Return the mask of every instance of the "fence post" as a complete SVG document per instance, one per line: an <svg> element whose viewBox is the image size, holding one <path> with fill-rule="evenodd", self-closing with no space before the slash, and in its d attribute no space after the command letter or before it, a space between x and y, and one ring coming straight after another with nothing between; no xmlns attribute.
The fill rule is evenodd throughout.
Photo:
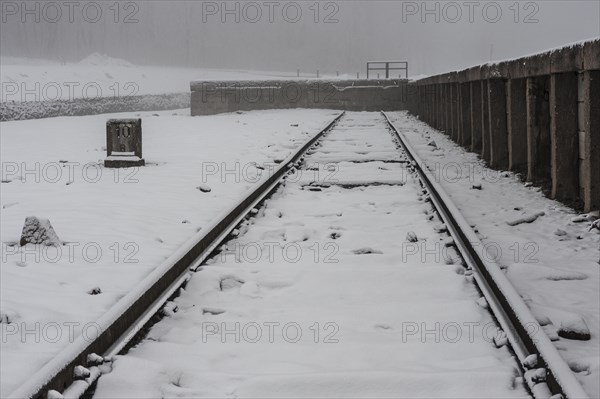
<svg viewBox="0 0 600 399"><path fill-rule="evenodd" d="M489 132L490 164L493 168L504 169L508 168L508 143L507 120L506 95L506 81L502 78L488 79L488 98Z"/></svg>

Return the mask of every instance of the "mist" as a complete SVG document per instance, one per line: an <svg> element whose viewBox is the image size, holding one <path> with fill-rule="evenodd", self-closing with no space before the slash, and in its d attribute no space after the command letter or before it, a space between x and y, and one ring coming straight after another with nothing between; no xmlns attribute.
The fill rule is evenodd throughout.
<svg viewBox="0 0 600 399"><path fill-rule="evenodd" d="M76 62L95 52L143 65L164 65L194 67L278 71L312 73L318 69L323 73L364 73L366 61L375 60L409 61L409 75L434 74L491 61L517 57L570 43L600 36L600 3L596 1L546 1L448 2L362 1L259 1L255 2L167 1L49 1L2 1L1 48L2 56L55 60L61 62Z"/></svg>

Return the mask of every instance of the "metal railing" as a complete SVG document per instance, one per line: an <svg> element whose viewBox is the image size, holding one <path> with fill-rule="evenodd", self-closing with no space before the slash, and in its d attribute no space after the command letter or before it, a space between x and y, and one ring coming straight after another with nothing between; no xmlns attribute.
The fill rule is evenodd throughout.
<svg viewBox="0 0 600 399"><path fill-rule="evenodd" d="M408 62L404 61L372 61L367 63L367 79L369 79L371 71L385 71L385 78L388 79L390 78L390 71L404 71L404 78L408 79ZM399 75L400 78L403 77Z"/></svg>

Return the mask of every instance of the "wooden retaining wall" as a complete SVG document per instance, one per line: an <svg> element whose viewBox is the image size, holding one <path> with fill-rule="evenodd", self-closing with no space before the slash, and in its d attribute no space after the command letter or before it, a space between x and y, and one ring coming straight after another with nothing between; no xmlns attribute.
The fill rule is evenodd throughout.
<svg viewBox="0 0 600 399"><path fill-rule="evenodd" d="M408 109L433 127L443 131L455 141L471 151L476 152L494 168L521 172L528 180L545 187L552 198L589 211L600 209L600 38L591 41L509 61L483 65L430 77L409 84Z"/></svg>

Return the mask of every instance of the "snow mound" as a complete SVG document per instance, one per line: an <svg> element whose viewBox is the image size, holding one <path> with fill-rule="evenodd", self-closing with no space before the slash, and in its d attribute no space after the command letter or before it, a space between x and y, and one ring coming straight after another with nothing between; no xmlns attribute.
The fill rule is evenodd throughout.
<svg viewBox="0 0 600 399"><path fill-rule="evenodd" d="M510 221L505 222L510 226L514 226L525 223L532 223L538 219L540 217L545 215L545 212L541 211L533 214L529 214L517 219Z"/></svg>
<svg viewBox="0 0 600 399"><path fill-rule="evenodd" d="M127 61L122 59L116 58L111 57L105 54L93 53L79 62L78 65L101 66L112 66L133 67L134 65Z"/></svg>

